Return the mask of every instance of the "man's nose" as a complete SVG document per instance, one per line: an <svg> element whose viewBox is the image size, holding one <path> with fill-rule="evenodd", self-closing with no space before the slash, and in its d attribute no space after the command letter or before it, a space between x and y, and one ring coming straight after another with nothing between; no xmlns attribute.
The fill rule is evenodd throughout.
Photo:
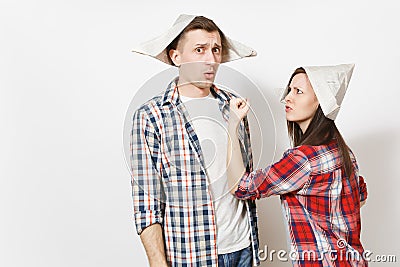
<svg viewBox="0 0 400 267"><path fill-rule="evenodd" d="M213 49L208 49L205 51L205 55L204 60L206 63L215 63L216 61L216 57L212 50Z"/></svg>

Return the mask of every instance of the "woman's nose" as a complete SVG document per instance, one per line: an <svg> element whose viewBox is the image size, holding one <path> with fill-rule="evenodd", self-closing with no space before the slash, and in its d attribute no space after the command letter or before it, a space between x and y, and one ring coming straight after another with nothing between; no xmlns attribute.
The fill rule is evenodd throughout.
<svg viewBox="0 0 400 267"><path fill-rule="evenodd" d="M292 100L292 91L293 90L289 91L285 98L284 97L285 102L291 102Z"/></svg>

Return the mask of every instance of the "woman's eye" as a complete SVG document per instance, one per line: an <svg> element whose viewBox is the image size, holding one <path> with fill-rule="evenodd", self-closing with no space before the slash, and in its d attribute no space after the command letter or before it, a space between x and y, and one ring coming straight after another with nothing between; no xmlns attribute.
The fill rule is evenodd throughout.
<svg viewBox="0 0 400 267"><path fill-rule="evenodd" d="M302 92L300 89L297 89L297 94L303 94L303 90Z"/></svg>

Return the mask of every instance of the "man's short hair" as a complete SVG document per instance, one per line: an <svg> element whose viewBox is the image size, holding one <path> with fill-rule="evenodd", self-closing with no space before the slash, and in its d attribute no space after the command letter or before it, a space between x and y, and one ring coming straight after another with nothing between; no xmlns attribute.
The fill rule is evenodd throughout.
<svg viewBox="0 0 400 267"><path fill-rule="evenodd" d="M211 20L203 16L196 16L182 31L167 47L166 51L168 56L168 58L171 64L174 65L169 55L170 50L176 50L179 42L184 35L186 33L190 31L200 29L200 30L204 30L208 32L212 32L217 31L219 34L221 39L222 51L222 58L224 58L224 55L228 52L227 45L227 40L224 34L223 33L215 23Z"/></svg>

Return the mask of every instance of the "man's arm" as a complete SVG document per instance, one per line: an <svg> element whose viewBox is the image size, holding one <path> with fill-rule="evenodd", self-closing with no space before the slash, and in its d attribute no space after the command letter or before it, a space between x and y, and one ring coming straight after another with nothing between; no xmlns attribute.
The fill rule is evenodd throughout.
<svg viewBox="0 0 400 267"><path fill-rule="evenodd" d="M160 144L156 133L146 113L137 111L134 116L132 129L131 150L132 186L133 204L137 233L139 234L147 255L151 267L167 266L162 226L165 206L165 197L163 192L162 179L160 172L157 168L160 154Z"/></svg>
<svg viewBox="0 0 400 267"><path fill-rule="evenodd" d="M156 223L151 225L144 229L140 236L141 240L146 251L150 267L168 267L165 255L164 244L163 232L162 228L160 224Z"/></svg>

